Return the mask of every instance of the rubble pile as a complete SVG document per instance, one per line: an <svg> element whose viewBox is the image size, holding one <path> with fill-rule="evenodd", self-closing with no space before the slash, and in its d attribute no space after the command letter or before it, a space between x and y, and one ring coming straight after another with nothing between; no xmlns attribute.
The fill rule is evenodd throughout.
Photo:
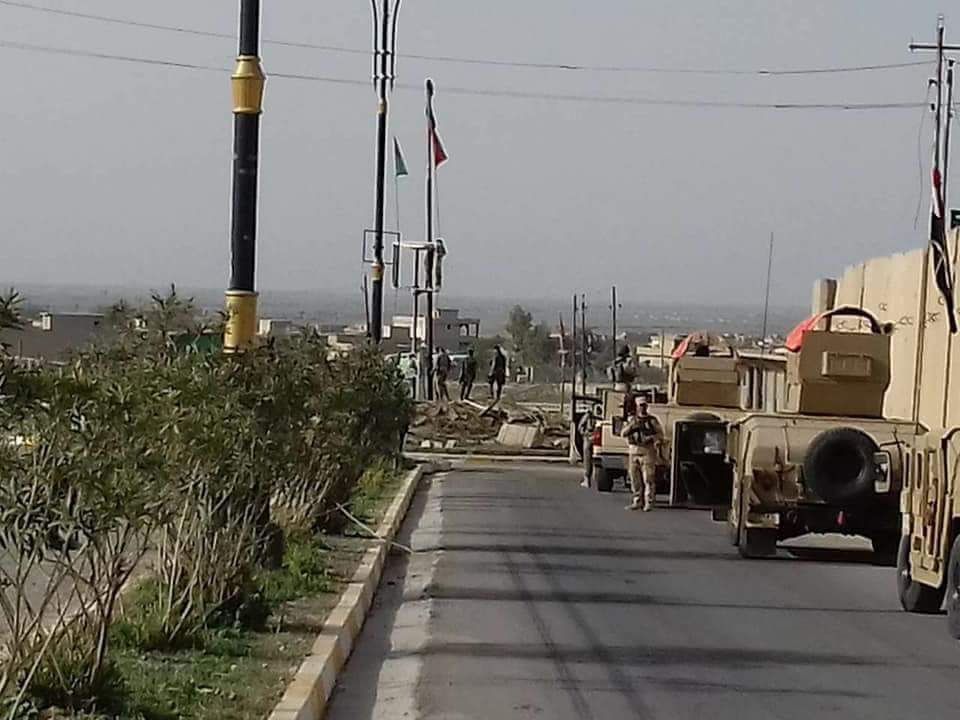
<svg viewBox="0 0 960 720"><path fill-rule="evenodd" d="M528 447L563 449L568 446L568 422L556 413L546 413L536 408L522 407L508 401L487 405L469 401L444 403L419 403L408 436L408 445L423 449L447 449L475 447L480 445L497 446L497 442L516 435L503 428L536 428L536 434L520 434L529 440L524 444Z"/></svg>
<svg viewBox="0 0 960 720"><path fill-rule="evenodd" d="M439 403L418 403L414 420L409 431L409 439L419 446L423 440L445 444L452 440L459 445L470 445L490 443L495 440L503 419L498 413L490 413L483 415L484 406L456 402L444 406Z"/></svg>

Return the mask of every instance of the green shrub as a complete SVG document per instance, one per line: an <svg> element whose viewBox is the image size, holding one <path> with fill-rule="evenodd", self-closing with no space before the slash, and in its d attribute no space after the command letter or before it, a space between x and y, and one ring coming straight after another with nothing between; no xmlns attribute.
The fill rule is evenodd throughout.
<svg viewBox="0 0 960 720"><path fill-rule="evenodd" d="M137 312L121 304L110 314L117 327L107 343L78 355L70 367L24 372L1 353L0 397L0 553L14 560L15 571L0 578L3 599L25 598L40 567L55 569L27 621L19 618L9 671L0 676L0 699L28 688L47 696L79 702L109 681L109 642L143 648L182 648L208 641L211 628L262 623L271 605L307 587L325 588L323 549L314 533L339 529L345 519L337 507L351 501L367 467L396 460L413 410L398 374L373 348L334 358L321 338L309 333L286 342L268 342L240 356L196 352L197 344L181 340L210 330L194 324L190 303L171 292ZM122 603L121 593L148 552L154 576L140 586L135 601ZM0 302L0 323L17 322L10 303ZM121 603L133 611L111 632ZM5 442L13 430L30 441L24 446ZM133 316L145 319L147 330L130 326ZM58 622L41 621L53 609Z"/></svg>

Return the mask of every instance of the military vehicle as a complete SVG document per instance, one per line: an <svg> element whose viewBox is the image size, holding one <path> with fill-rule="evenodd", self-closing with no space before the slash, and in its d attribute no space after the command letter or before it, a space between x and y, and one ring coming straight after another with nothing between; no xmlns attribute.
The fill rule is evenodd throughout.
<svg viewBox="0 0 960 720"><path fill-rule="evenodd" d="M901 497L903 532L897 554L897 583L900 602L905 610L917 613L938 613L946 600L948 628L954 638L960 639L960 427L932 432L917 438L908 465L909 469Z"/></svg>
<svg viewBox="0 0 960 720"><path fill-rule="evenodd" d="M882 410L885 393L890 383L890 335L872 314L854 307L840 307L802 322L788 338L784 411L775 413L752 413L729 425L727 457L733 471L733 489L727 514L732 540L744 558L774 555L778 541L811 533L839 533L869 537L876 552L893 557L900 540L900 493L907 455L921 428L911 421L884 419ZM856 316L870 328L856 332L832 332L827 328L831 317Z"/></svg>
<svg viewBox="0 0 960 720"><path fill-rule="evenodd" d="M627 442L619 435L624 423L624 400L627 393L626 387L619 384L609 388L603 388L598 391L601 408L601 418L593 432L591 440L593 447L593 472L594 484L599 492L611 492L616 480L626 476L628 448ZM634 395L643 396L650 402L663 401L666 397L655 387L634 388ZM666 466L658 469L658 491L665 488Z"/></svg>
<svg viewBox="0 0 960 720"><path fill-rule="evenodd" d="M695 332L672 352L668 391L665 397L650 398L649 412L660 420L667 439L658 468L658 491L668 491L671 505L691 504L702 506L712 506L729 501L732 479L731 469L726 462L726 428L729 421L742 416L750 409L750 398L745 403L741 389L741 368L744 360L722 340ZM597 490L609 492L616 478L625 475L627 443L620 435L624 419L622 409L625 389L605 393L603 418L594 434L594 474Z"/></svg>

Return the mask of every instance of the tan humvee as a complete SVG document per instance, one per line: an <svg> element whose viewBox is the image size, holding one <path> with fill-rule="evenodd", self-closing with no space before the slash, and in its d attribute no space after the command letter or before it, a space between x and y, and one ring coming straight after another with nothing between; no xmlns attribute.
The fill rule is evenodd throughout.
<svg viewBox="0 0 960 720"><path fill-rule="evenodd" d="M745 558L775 554L777 541L810 533L842 533L870 538L877 553L894 555L900 536L899 500L906 455L922 428L909 421L883 418L883 398L890 381L890 338L873 316L856 308L838 308L801 324L789 338L784 412L751 414L730 425L727 457L733 468L733 491L727 516L733 541ZM850 314L867 319L869 332L835 332L814 329L827 317Z"/></svg>
<svg viewBox="0 0 960 720"><path fill-rule="evenodd" d="M943 605L945 597L949 632L960 640L960 427L947 430L938 430L917 438L908 462L909 471L901 495L903 533L897 558L897 582L900 601L906 611L922 613L938 613Z"/></svg>
<svg viewBox="0 0 960 720"><path fill-rule="evenodd" d="M659 490L668 491L672 506L688 503L710 506L730 501L731 471L726 462L726 427L729 421L743 416L747 411L741 397L739 356L725 344L714 344L711 356L699 357L687 354L686 344L679 348L670 369L667 403L650 403L648 411L661 422L667 440L661 449L658 473ZM595 432L594 475L598 491L610 491L615 478L625 474L627 443L620 435L624 419L622 413L624 390L605 392L603 418Z"/></svg>

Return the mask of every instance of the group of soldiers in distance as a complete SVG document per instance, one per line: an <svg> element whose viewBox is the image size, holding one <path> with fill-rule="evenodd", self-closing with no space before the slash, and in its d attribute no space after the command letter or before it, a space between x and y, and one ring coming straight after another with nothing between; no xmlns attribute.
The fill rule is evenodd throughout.
<svg viewBox="0 0 960 720"><path fill-rule="evenodd" d="M454 367L454 362L446 348L439 348L433 359L435 394L437 400L448 403L450 399L447 385ZM501 346L497 345L494 349L487 378L491 400L500 401L507 379L507 358ZM473 347L459 363L459 397L461 401L471 400L474 385L477 378L479 365ZM417 397L417 387L420 382L422 369L426 365L427 353L426 347L422 346L419 355L406 355L400 359L400 370L408 384L412 397Z"/></svg>
<svg viewBox="0 0 960 720"><path fill-rule="evenodd" d="M635 393L633 387L637 374L637 368L631 356L629 347L625 345L619 349L615 361L609 370L610 379L614 384L615 389L624 392L622 415L624 422L620 435L627 440L628 446L627 470L633 499L626 509L633 511L652 511L655 501L657 463L661 446L664 441L664 433L660 421L648 412L648 399L645 395ZM600 407L594 404L584 414L580 421L584 475L581 486L587 488L591 487L592 467L592 433L599 419Z"/></svg>

